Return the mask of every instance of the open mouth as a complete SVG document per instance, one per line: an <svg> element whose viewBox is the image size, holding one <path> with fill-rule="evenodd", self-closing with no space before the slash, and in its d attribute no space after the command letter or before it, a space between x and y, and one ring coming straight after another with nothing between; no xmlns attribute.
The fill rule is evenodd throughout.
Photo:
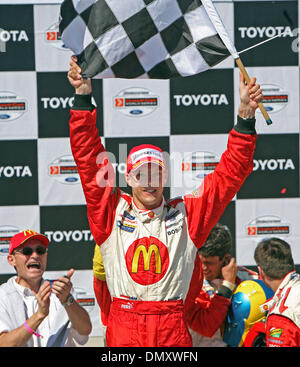
<svg viewBox="0 0 300 367"><path fill-rule="evenodd" d="M33 262L27 265L28 270L29 269L36 269L40 270L41 268L41 264L37 262Z"/></svg>

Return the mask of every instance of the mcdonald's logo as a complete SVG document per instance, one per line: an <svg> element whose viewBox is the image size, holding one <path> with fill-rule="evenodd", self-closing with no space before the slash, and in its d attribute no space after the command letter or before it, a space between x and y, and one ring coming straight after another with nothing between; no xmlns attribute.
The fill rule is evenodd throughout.
<svg viewBox="0 0 300 367"><path fill-rule="evenodd" d="M158 282L164 277L169 267L169 254L166 245L161 241L155 237L150 236L137 239L130 245L125 255L126 265L128 272L133 280L137 283L143 285L150 285Z"/></svg>
<svg viewBox="0 0 300 367"><path fill-rule="evenodd" d="M24 230L23 234L24 232L24 236L33 235L37 234L35 231L31 230Z"/></svg>
<svg viewBox="0 0 300 367"><path fill-rule="evenodd" d="M151 244L147 251L145 245L141 245L136 248L133 258L132 264L132 268L131 272L133 273L137 273L138 271L138 265L141 252L143 257L144 268L145 272L150 270L150 262L152 254L154 254L155 262L155 272L156 274L160 274L162 269L161 258L159 251L158 246L154 244Z"/></svg>

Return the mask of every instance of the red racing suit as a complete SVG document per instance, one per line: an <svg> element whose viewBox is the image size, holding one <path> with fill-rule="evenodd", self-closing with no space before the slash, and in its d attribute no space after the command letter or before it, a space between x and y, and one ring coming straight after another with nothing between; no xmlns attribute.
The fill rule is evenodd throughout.
<svg viewBox="0 0 300 367"><path fill-rule="evenodd" d="M292 272L286 275L273 297L271 301L267 302L268 307L270 307L266 322L266 339L267 347L300 347L300 275L294 272Z"/></svg>
<svg viewBox="0 0 300 367"><path fill-rule="evenodd" d="M198 190L192 194L166 202L163 197L161 205L153 210L141 211L135 206L132 196L124 193L114 186L114 171L100 140L96 124L96 110L87 100L90 96L75 96L74 106L71 111L70 128L70 137L72 152L76 162L86 200L89 225L95 241L100 247L103 260L108 291L112 299L107 322L107 346L155 346L159 347L174 346L192 346L191 339L184 317L184 301L188 292L193 272L197 250L203 243L223 212L253 168L253 155L256 138L255 130L252 134L239 132L246 128L239 125L229 133L228 146L214 172L206 176Z"/></svg>
<svg viewBox="0 0 300 367"><path fill-rule="evenodd" d="M263 322L258 322L253 325L246 337L244 344L245 347L261 346L261 345L269 347L300 347L300 275L294 272L290 272L285 277L276 291L273 297L262 305L260 305L263 312L268 311L267 319Z"/></svg>
<svg viewBox="0 0 300 367"><path fill-rule="evenodd" d="M186 300L185 305L185 318L188 325L191 329L193 343L195 347L203 346L207 347L212 346L218 347L227 345L223 341L221 332L229 307L231 303L230 299L218 294L218 290L222 288L222 279L216 279L216 283L205 280L201 271L202 278L201 280L202 288L199 294ZM258 279L258 274L244 267L239 266L235 284L237 286L243 281L249 279ZM192 287L194 281L192 277L191 285ZM196 273L196 267L194 272Z"/></svg>

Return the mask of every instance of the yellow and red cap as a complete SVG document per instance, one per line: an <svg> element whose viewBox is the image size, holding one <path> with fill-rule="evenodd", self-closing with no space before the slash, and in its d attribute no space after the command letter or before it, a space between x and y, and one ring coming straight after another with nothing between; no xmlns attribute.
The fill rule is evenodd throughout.
<svg viewBox="0 0 300 367"><path fill-rule="evenodd" d="M25 230L23 231L18 233L12 237L10 242L9 249L9 255L11 255L14 250L23 244L30 239L34 238L39 240L43 243L45 247L49 247L48 246L50 242L48 238L44 235L38 233L32 230Z"/></svg>

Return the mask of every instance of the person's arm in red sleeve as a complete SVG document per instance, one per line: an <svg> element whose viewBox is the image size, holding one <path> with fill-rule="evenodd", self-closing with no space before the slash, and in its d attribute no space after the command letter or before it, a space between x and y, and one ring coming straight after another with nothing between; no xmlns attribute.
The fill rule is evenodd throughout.
<svg viewBox="0 0 300 367"><path fill-rule="evenodd" d="M106 279L105 271L99 246L95 245L94 255L93 260L93 272L94 278L93 283L95 296L101 312L101 319L103 326L107 326L108 319L110 310L111 300L111 296L107 286Z"/></svg>
<svg viewBox="0 0 300 367"><path fill-rule="evenodd" d="M193 330L204 336L208 337L212 337L216 332L222 325L226 317L230 304L230 299L220 294L216 294L212 299L206 292L202 290L199 296L194 303L190 304L188 309L186 310L187 314L187 322L189 327Z"/></svg>
<svg viewBox="0 0 300 367"><path fill-rule="evenodd" d="M242 76L240 82L240 91L241 101L237 123L229 134L227 149L222 155L221 159L214 172L206 176L201 185L194 193L184 197L187 212L189 233L197 248L201 247L213 227L217 222L228 204L234 197L253 168L253 157L257 135L255 131L255 111L257 107L257 101L261 100L262 96L260 86L255 84L255 78L253 78L251 84L247 87Z"/></svg>
<svg viewBox="0 0 300 367"><path fill-rule="evenodd" d="M94 276L94 279L93 284L95 296L101 312L101 319L103 326L107 326L109 314L111 303L111 296L108 289L106 281L101 280Z"/></svg>
<svg viewBox="0 0 300 367"><path fill-rule="evenodd" d="M101 142L96 125L96 110L91 101L91 95L92 89L90 80L82 80L80 73L80 69L73 58L68 76L70 83L74 86L76 94L75 95L73 108L71 109L70 128L70 139L73 156L75 160L86 200L88 216L90 226L92 234L97 244L101 245L111 233L112 226L114 219L115 211L120 195L120 190L114 187L115 176L113 167L109 161L107 154Z"/></svg>
<svg viewBox="0 0 300 367"><path fill-rule="evenodd" d="M291 320L283 316L275 314L271 314L267 319L266 330L266 337L267 347L300 347L300 330L295 323Z"/></svg>
<svg viewBox="0 0 300 367"><path fill-rule="evenodd" d="M221 288L220 292L211 299L207 293L202 290L203 282L203 275L201 262L199 257L197 254L195 261L194 269L188 293L184 305L184 315L187 325L193 330L206 337L212 337L221 326L224 321L230 305L230 299L232 292L225 287Z"/></svg>

